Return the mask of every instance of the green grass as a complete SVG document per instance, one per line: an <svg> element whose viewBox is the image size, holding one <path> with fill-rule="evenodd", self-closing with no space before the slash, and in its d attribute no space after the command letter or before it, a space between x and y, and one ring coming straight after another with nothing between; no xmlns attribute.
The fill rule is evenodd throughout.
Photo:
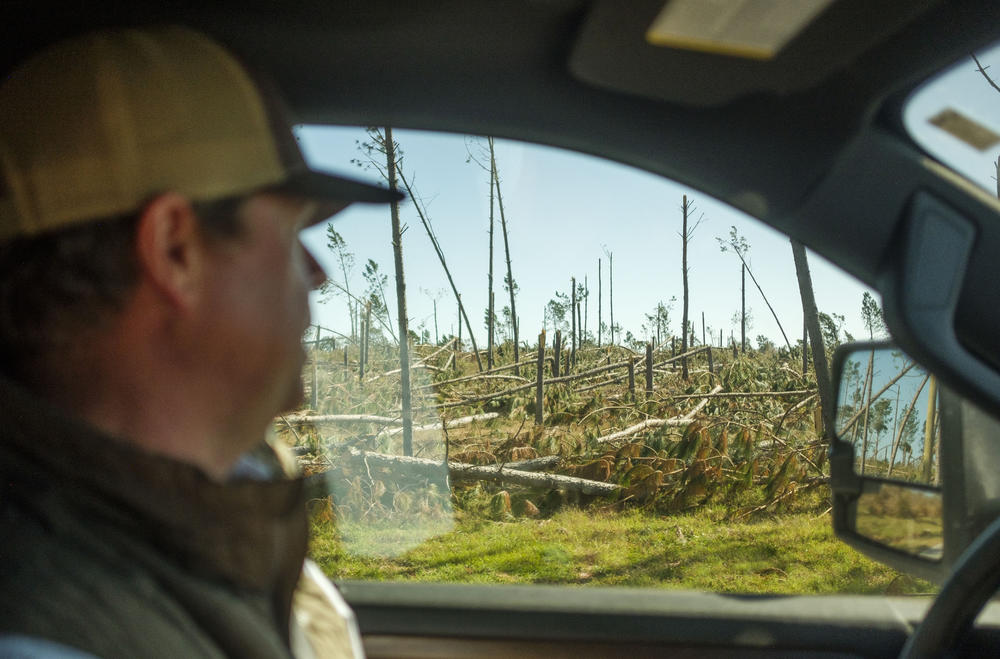
<svg viewBox="0 0 1000 659"><path fill-rule="evenodd" d="M313 558L335 579L352 579L465 583L568 584L670 588L739 593L812 594L827 593L887 594L933 593L935 587L869 560L835 538L827 515L794 512L756 521L726 523L724 511L705 508L692 513L662 517L642 510L608 513L573 508L560 511L548 519L521 519L498 522L467 518L451 530L393 558L355 556L345 550L330 523L314 522ZM363 544L365 538L392 531L344 529Z"/></svg>

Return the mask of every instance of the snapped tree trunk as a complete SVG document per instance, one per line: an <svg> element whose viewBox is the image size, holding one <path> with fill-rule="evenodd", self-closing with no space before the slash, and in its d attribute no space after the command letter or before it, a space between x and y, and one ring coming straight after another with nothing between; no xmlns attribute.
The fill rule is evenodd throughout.
<svg viewBox="0 0 1000 659"><path fill-rule="evenodd" d="M793 239L791 242L797 277L808 334L820 398L820 402L825 433L831 433L833 428L834 401L830 376L811 279L805 247Z"/></svg>
<svg viewBox="0 0 1000 659"><path fill-rule="evenodd" d="M578 298L577 303L577 310L576 308L577 316L578 345L578 348L582 349L582 343L583 339L582 328L583 326L581 320L581 303Z"/></svg>
<svg viewBox="0 0 1000 659"><path fill-rule="evenodd" d="M867 456L870 413L872 402L874 351L872 351L869 356L867 370L865 392L866 400L862 428L862 445L860 474L865 475Z"/></svg>
<svg viewBox="0 0 1000 659"><path fill-rule="evenodd" d="M646 382L646 392L647 398L652 396L653 392L653 351L651 343L647 343L646 348L645 378Z"/></svg>
<svg viewBox="0 0 1000 659"><path fill-rule="evenodd" d="M602 323L602 281L601 260L599 257L598 262L598 320L597 343L598 347L602 347L602 332L603 328Z"/></svg>
<svg viewBox="0 0 1000 659"><path fill-rule="evenodd" d="M412 457L412 415L409 360L408 327L404 271L402 254L401 231L398 202L392 201L391 206L392 236L394 257L399 335L399 349L403 438L403 454ZM385 127L384 131L387 163L388 184L391 191L397 191L395 148L390 127Z"/></svg>
<svg viewBox="0 0 1000 659"><path fill-rule="evenodd" d="M556 329L554 334L552 372L553 370L553 377L559 377L560 375L561 352L562 348L562 341L561 330Z"/></svg>
<svg viewBox="0 0 1000 659"><path fill-rule="evenodd" d="M543 421L543 392L544 372L545 350L545 343L546 339L545 330L543 329L538 338L538 343L536 369L536 398L535 421L535 425L542 425Z"/></svg>
<svg viewBox="0 0 1000 659"><path fill-rule="evenodd" d="M746 315L745 292L746 264L743 262L741 269L741 347L740 352L745 354L746 344Z"/></svg>
<svg viewBox="0 0 1000 659"><path fill-rule="evenodd" d="M361 365L359 371L359 378L363 381L366 367L368 363L370 339L371 309L371 302L366 300L364 323L362 329L362 350Z"/></svg>
<svg viewBox="0 0 1000 659"><path fill-rule="evenodd" d="M493 277L494 245L494 225L495 187L496 179L493 167L493 143L492 138L487 138L490 150L491 160L489 202L490 200L488 240L489 244L488 267L488 292L487 329L488 333L487 354L487 370L492 370L494 363L493 359L494 345L494 298Z"/></svg>
<svg viewBox="0 0 1000 659"><path fill-rule="evenodd" d="M634 375L635 367L635 356L629 358L628 365L628 382L630 400L635 401L635 379Z"/></svg>
<svg viewBox="0 0 1000 659"><path fill-rule="evenodd" d="M937 379L932 375L929 380L927 411L925 424L924 443L921 468L922 478L922 482L928 484L932 484L935 446L934 437L934 432L937 419L936 405L937 391Z"/></svg>
<svg viewBox="0 0 1000 659"><path fill-rule="evenodd" d="M311 353L312 369L311 408L314 412L318 410L318 353L321 328L318 324L316 327L316 338Z"/></svg>
<svg viewBox="0 0 1000 659"><path fill-rule="evenodd" d="M790 342L776 313L773 307L770 303L746 262L742 253L738 250L734 250L740 259L744 267L743 291L744 299L744 312L745 310L745 274L749 274L753 283L760 293L764 301L771 313L785 341L790 352L792 348ZM743 339L745 345L745 330Z"/></svg>
<svg viewBox="0 0 1000 659"><path fill-rule="evenodd" d="M807 375L808 367L809 344L808 342L808 324L804 314L803 321L802 355L802 371L803 375Z"/></svg>
<svg viewBox="0 0 1000 659"><path fill-rule="evenodd" d="M571 305L570 309L571 319L571 347L570 364L576 363L577 335L577 316L576 309L577 305L576 294L576 284L575 277L571 277Z"/></svg>
<svg viewBox="0 0 1000 659"><path fill-rule="evenodd" d="M611 344L615 345L615 327L613 309L613 254L609 253L608 255L609 261L609 301L610 327Z"/></svg>
<svg viewBox="0 0 1000 659"><path fill-rule="evenodd" d="M488 308L489 324L489 344L487 354L487 370L491 371L494 366L493 348L494 344L494 334L495 328L494 324L495 316L494 310L495 306L495 298L494 291L491 290L489 294L489 304Z"/></svg>
<svg viewBox="0 0 1000 659"><path fill-rule="evenodd" d="M682 353L686 353L688 348L689 296L687 253L689 235L688 230L688 219L689 205L687 196L683 194L682 201L682 271L683 295L682 328L682 344L681 349ZM685 357L682 361L682 377L686 382L689 378L688 362Z"/></svg>

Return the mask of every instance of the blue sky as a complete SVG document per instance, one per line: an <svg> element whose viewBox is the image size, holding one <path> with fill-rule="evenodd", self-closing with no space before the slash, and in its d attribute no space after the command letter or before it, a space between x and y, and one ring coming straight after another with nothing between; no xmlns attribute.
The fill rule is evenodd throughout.
<svg viewBox="0 0 1000 659"><path fill-rule="evenodd" d="M640 338L645 315L659 302L677 298L671 312L671 330L679 333L681 310L681 201L685 193L696 207L693 219L702 219L689 244L691 316L700 335L702 313L717 342L719 330L739 337L739 327L732 322L740 307L740 262L733 253L721 253L717 239L726 237L732 225L751 243L750 263L793 345L803 332L801 306L789 242L784 236L735 209L661 177L612 162L549 147L497 140L496 149L510 239L513 275L520 287L517 302L523 340L533 341L542 326L544 306L556 291L569 292L571 277L587 278L591 293L587 326L594 331L597 317L597 261L602 260L604 284L604 322L608 322L608 251L614 255L615 322ZM479 344L485 344L484 313L487 302L489 175L468 157L485 143L466 136L399 130L394 135L404 154L402 167L420 194L469 312ZM944 105L951 105L983 122L1000 113L1000 96L985 83L969 61L958 83L953 81L914 100L905 117L911 130L947 157L969 162L968 175L990 190L993 153L964 153L970 149L925 121ZM413 330L424 326L434 335L432 298L438 298L438 332L448 335L456 330L456 304L439 263L411 203L401 205L408 311ZM386 293L393 316L395 311L389 208L355 206L335 217L335 227L357 259L350 283L352 292L364 290L361 269L369 257L390 277ZM366 138L363 128L299 127L298 134L306 156L314 166L375 181L380 180L377 171L360 169L350 161L363 157L356 142ZM865 286L811 252L810 263L819 310L845 316L845 329L858 338L866 336L860 312ZM777 344L784 343L776 323L748 277L746 301L754 319L747 338L765 335ZM313 320L342 332L349 326L343 297L323 303L313 295ZM325 245L325 224L305 233L304 240L338 282L344 279ZM497 211L494 273L497 313L508 301L502 285L505 266ZM999 59L995 54L983 54L984 64Z"/></svg>

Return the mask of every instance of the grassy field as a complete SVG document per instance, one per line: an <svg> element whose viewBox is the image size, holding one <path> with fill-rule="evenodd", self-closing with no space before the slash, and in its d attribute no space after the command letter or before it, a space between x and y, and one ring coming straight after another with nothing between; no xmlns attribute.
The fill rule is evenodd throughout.
<svg viewBox="0 0 1000 659"><path fill-rule="evenodd" d="M664 364L655 371L655 391L629 391L623 365L645 357L618 346L582 350L579 363L562 370L581 374L579 380L559 380L544 387L544 424L535 423L534 366L479 375L471 355L422 345L414 349L437 366L416 372L415 422L412 457L424 465L406 466L398 427L399 383L389 345L360 379L355 355L322 351L312 353L320 368L306 368L306 391L316 392L316 405L275 426L281 439L300 449L300 461L308 473L325 473L331 496L314 500L312 556L333 578L475 583L615 585L741 593L932 593L934 587L868 560L835 538L830 529L827 448L818 431L819 413L814 376L796 371L797 357L772 350L737 356L725 350L690 357L691 375L687 381L665 347L656 355ZM601 496L570 489L448 479L443 462L497 468L519 460L556 458L549 471L562 477L609 485L615 491ZM441 423L468 415L490 417L444 430ZM311 423L311 415L346 415L336 422ZM551 359L543 369L546 379L554 376Z"/></svg>
<svg viewBox="0 0 1000 659"><path fill-rule="evenodd" d="M491 521L466 515L454 529L396 557L361 557L346 551L331 523L315 522L312 556L334 579L359 579L465 583L544 584L572 584L690 589L719 592L794 594L812 593L903 594L934 593L934 586L870 561L834 537L828 514L790 513L747 522L727 522L725 511L709 508L666 517L639 510L614 513L565 508L549 518ZM359 536L358 546L379 530L347 529ZM399 532L387 527L382 533Z"/></svg>

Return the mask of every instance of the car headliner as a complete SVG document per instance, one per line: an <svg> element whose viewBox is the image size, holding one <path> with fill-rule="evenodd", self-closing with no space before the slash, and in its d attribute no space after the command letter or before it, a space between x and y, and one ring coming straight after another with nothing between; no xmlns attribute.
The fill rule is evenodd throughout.
<svg viewBox="0 0 1000 659"><path fill-rule="evenodd" d="M902 212L916 185L929 185L913 167L915 148L903 135L896 110L907 92L923 79L1000 36L1000 4L992 0L838 0L770 63L647 45L643 33L663 5L662 0L516 0L452 0L403 4L386 0L215 3L91 2L74 7L10 0L3 7L3 70L45 42L99 26L180 21L215 35L275 79L301 122L392 126L489 134L561 146L629 163L692 186L744 210L787 233L875 287ZM979 223L979 240L956 319L959 337L999 364L1000 306L990 302L1000 283L1000 271L991 255L1000 253L1000 225Z"/></svg>

